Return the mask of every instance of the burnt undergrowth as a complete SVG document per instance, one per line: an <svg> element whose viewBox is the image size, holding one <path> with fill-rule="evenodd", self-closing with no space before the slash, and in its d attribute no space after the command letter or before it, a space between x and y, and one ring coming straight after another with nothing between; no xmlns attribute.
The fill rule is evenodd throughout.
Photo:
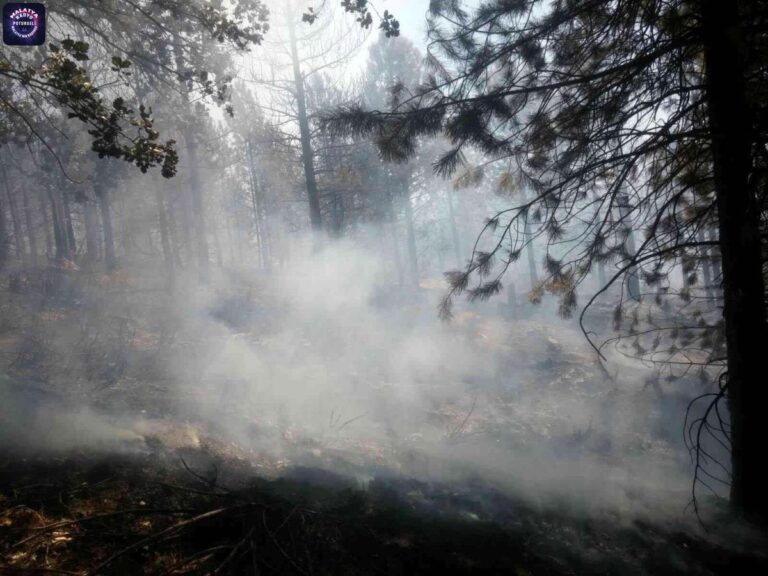
<svg viewBox="0 0 768 576"><path fill-rule="evenodd" d="M7 574L350 574L515 574L519 575L612 574L759 574L768 566L758 548L740 549L720 547L710 538L647 521L579 516L522 502L475 481L460 486L428 483L395 476L375 478L365 485L331 472L307 468L291 468L275 480L256 477L247 461L237 460L218 464L228 468L226 486L207 470L195 469L194 455L169 452L137 455L82 455L23 457L7 454L0 459L0 572Z"/></svg>

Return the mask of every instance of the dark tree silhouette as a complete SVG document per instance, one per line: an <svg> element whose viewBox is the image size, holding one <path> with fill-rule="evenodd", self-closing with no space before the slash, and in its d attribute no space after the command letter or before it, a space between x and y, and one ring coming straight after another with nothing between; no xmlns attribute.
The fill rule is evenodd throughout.
<svg viewBox="0 0 768 576"><path fill-rule="evenodd" d="M688 288L697 281L695 271L715 246L721 254L726 364L721 390L713 395L707 414L718 412L717 403L727 397L731 420L719 419L719 431L731 450L731 502L736 510L760 519L768 519L767 472L762 460L762 413L768 404L768 389L763 386L761 348L766 340L765 293L761 239L761 206L765 207L765 47L767 6L765 2L702 0L557 0L548 4L527 0L488 0L467 11L458 0L434 0L430 6L429 78L413 95L398 98L389 111L375 111L358 104L337 110L324 119L330 130L374 136L385 157L402 161L413 155L420 139L443 133L451 147L435 161L435 171L448 176L462 164L469 147L513 166L510 172L518 186L533 191L533 196L489 219L481 236L493 238L491 250L475 250L466 269L448 273L451 288L441 309L449 317L453 296L466 291L471 299L491 297L502 289L502 274L534 238L545 238L550 248L545 255L541 289L560 296L562 314L569 315L577 304L576 289L597 262L615 264L602 289L587 302L586 308L614 282L626 286L631 297L640 298L640 279L661 293L668 289L668 272L682 260ZM720 327L717 323L698 331L702 349L709 345L711 362L719 361L710 343ZM704 234L715 227L719 233L715 240Z"/></svg>

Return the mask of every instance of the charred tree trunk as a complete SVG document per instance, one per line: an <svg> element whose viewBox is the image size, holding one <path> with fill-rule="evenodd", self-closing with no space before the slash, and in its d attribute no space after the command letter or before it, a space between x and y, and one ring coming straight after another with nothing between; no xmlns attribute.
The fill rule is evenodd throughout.
<svg viewBox="0 0 768 576"><path fill-rule="evenodd" d="M404 199L406 227L407 242L408 250L409 266L410 282L415 287L419 286L418 258L416 244L414 220L413 212L410 195L407 189L407 183L406 185Z"/></svg>
<svg viewBox="0 0 768 576"><path fill-rule="evenodd" d="M28 193L24 186L22 184L21 191L22 202L24 213L25 222L29 244L29 248L32 266L37 266L38 262L38 252L36 230L33 222L34 220Z"/></svg>
<svg viewBox="0 0 768 576"><path fill-rule="evenodd" d="M600 285L599 287L602 288L607 284L607 281L605 269L605 265L603 261L597 261L596 265L598 277L598 281Z"/></svg>
<svg viewBox="0 0 768 576"><path fill-rule="evenodd" d="M102 223L103 235L104 259L106 269L109 273L116 268L117 262L116 256L111 208L110 196L108 188L102 185L97 188L97 195L99 202Z"/></svg>
<svg viewBox="0 0 768 576"><path fill-rule="evenodd" d="M89 198L85 200L84 209L84 218L86 237L86 251L85 260L91 263L99 260L99 247L98 216L95 201Z"/></svg>
<svg viewBox="0 0 768 576"><path fill-rule="evenodd" d="M701 0L701 8L710 135L719 224L719 245L722 261L725 329L727 346L727 388L731 419L731 456L732 460L731 505L738 513L765 522L768 518L768 467L764 462L765 412L768 407L768 387L765 383L764 358L767 335L759 223L760 215L755 190L750 186L752 134L751 114L746 85L745 40L739 17L740 1Z"/></svg>
<svg viewBox="0 0 768 576"><path fill-rule="evenodd" d="M181 269L182 265L179 242L179 237L176 213L177 211L174 203L174 199L172 195L168 193L168 189L164 188L161 192L161 196L165 201L169 240L174 264L176 270Z"/></svg>
<svg viewBox="0 0 768 576"><path fill-rule="evenodd" d="M341 192L337 190L333 190L331 194L332 233L334 237L339 238L343 236L344 232L344 205Z"/></svg>
<svg viewBox="0 0 768 576"><path fill-rule="evenodd" d="M41 192L38 196L39 208L42 215L45 233L46 247L46 255L49 260L54 257L53 239L51 235L51 231L54 225L52 218L49 223L48 211L44 197Z"/></svg>
<svg viewBox="0 0 768 576"><path fill-rule="evenodd" d="M201 278L207 278L209 259L207 240L207 235L204 212L204 206L202 198L202 185L199 167L197 142L195 136L188 132L185 136L189 166L191 198L192 200L192 213L194 224L195 233L196 255L198 267Z"/></svg>
<svg viewBox="0 0 768 576"><path fill-rule="evenodd" d="M402 286L405 282L404 273L398 240L397 227L397 221L394 208L394 202L392 196L391 191L387 190L385 192L387 205L386 207L389 225L387 228L394 261L399 285Z"/></svg>
<svg viewBox="0 0 768 576"><path fill-rule="evenodd" d="M69 252L68 258L74 259L77 251L77 245L72 218L70 201L65 191L61 193L63 212L63 218Z"/></svg>
<svg viewBox="0 0 768 576"><path fill-rule="evenodd" d="M705 246L703 246L700 253L699 260L699 264L702 271L704 289L707 300L707 306L711 308L714 304L715 296L715 292L713 284L713 279L710 250ZM697 240L703 244L707 242L705 231L702 228L697 235Z"/></svg>
<svg viewBox="0 0 768 576"><path fill-rule="evenodd" d="M195 252L193 245L192 216L192 211L190 197L186 190L178 190L178 196L181 212L181 241L184 266L187 267L191 266L195 258L194 256Z"/></svg>
<svg viewBox="0 0 768 576"><path fill-rule="evenodd" d="M1 195L0 197L0 270L2 270L7 258L8 244L5 210L5 206Z"/></svg>
<svg viewBox="0 0 768 576"><path fill-rule="evenodd" d="M625 194L620 194L617 199L619 214L626 231L626 239L624 244L625 252L629 258L635 258L636 252L636 246L633 232L631 227L629 197ZM636 301L641 300L641 291L640 282L636 266L633 266L628 269L626 277L629 296ZM686 275L684 273L684 280Z"/></svg>
<svg viewBox="0 0 768 576"><path fill-rule="evenodd" d="M175 274L175 267L169 232L169 228L165 205L161 188L162 184L156 178L153 184L155 200L158 218L162 249L166 271L168 275L169 287L173 286Z"/></svg>
<svg viewBox="0 0 768 576"><path fill-rule="evenodd" d="M452 243L456 267L460 269L462 260L461 253L461 249L458 231L455 216L455 210L453 200L453 191L449 189L447 193L448 207L449 223Z"/></svg>
<svg viewBox="0 0 768 576"><path fill-rule="evenodd" d="M16 258L19 262L23 262L26 253L24 236L22 228L21 220L15 196L11 191L6 169L5 162L1 162L4 188L5 188L8 210L10 214L14 238L14 250Z"/></svg>
<svg viewBox="0 0 768 576"><path fill-rule="evenodd" d="M254 232L258 246L259 262L260 268L266 270L270 269L270 261L268 241L268 233L266 225L266 216L264 202L263 191L259 182L254 155L253 147L249 140L246 143L246 151L248 163L248 170L250 179L251 199L253 215L254 228Z"/></svg>
<svg viewBox="0 0 768 576"><path fill-rule="evenodd" d="M524 218L524 236L526 244L526 249L529 273L529 277L532 291L538 286L539 282L535 258L535 250L533 244L531 232L527 214ZM521 188L521 198L523 202L527 202L527 195L525 188Z"/></svg>
<svg viewBox="0 0 768 576"><path fill-rule="evenodd" d="M185 123L182 131L184 139L187 158L189 179L189 202L185 197L184 210L184 232L189 254L195 254L200 280L207 280L208 273L209 258L202 191L202 181L200 173L198 150L199 143L190 123L193 116L189 98L189 91L186 83L182 80L181 87L181 93L182 101L189 119ZM183 79L186 75L181 53L177 51L175 60L177 73Z"/></svg>
<svg viewBox="0 0 768 576"><path fill-rule="evenodd" d="M55 259L61 261L70 257L70 252L69 241L64 221L63 210L63 204L59 196L53 188L49 187L48 190L49 201L51 209L52 219L52 225L54 234L55 250Z"/></svg>
<svg viewBox="0 0 768 576"><path fill-rule="evenodd" d="M290 47L298 117L302 157L309 207L311 227L315 231L320 231L322 227L322 221L318 190L314 165L314 152L311 140L311 135L306 103L306 98L303 75L301 69L295 30L294 13L293 7L290 6L287 16Z"/></svg>
<svg viewBox="0 0 768 576"><path fill-rule="evenodd" d="M223 268L224 264L223 251L220 239L219 231L219 227L214 214L211 212L210 225L214 244L214 248L216 253L216 264L218 268Z"/></svg>

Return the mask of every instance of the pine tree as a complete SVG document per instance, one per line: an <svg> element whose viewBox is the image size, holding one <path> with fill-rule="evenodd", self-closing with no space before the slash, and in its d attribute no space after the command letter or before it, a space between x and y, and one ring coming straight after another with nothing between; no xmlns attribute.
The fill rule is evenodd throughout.
<svg viewBox="0 0 768 576"><path fill-rule="evenodd" d="M473 253L468 268L448 274L451 288L441 310L449 316L453 296L466 291L471 298L487 298L501 291L503 273L533 239L544 238L549 246L570 242L566 256L546 253L543 289L559 295L565 316L577 306L576 289L596 263L611 261L617 265L600 292L617 282L639 297L639 277L648 287L663 287L669 270L682 260L698 266L714 246L722 254L726 366L721 388L711 395L708 416L727 398L731 423L719 421L721 434L731 445L731 502L737 511L763 520L768 518L768 473L763 465L760 440L764 432L760 419L768 404L768 389L763 385L761 348L767 340L765 301L764 248L766 127L764 106L766 83L765 51L767 3L738 0L556 0L547 4L530 0L488 0L468 10L459 0L432 0L430 7L430 76L411 97L399 99L388 112L357 105L342 108L324 118L329 127L340 132L373 135L387 158L402 159L412 156L420 140L443 133L452 146L434 162L437 173L453 174L470 148L513 166L510 176L534 195L490 219L483 233L496 239L493 251ZM702 233L715 228L720 232L714 241ZM694 270L687 269L687 282L695 281ZM706 419L693 429L708 431Z"/></svg>

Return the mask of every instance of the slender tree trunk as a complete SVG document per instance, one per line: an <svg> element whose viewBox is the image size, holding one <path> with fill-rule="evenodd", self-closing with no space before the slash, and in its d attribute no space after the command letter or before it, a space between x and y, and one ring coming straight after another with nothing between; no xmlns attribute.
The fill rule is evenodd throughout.
<svg viewBox="0 0 768 576"><path fill-rule="evenodd" d="M598 281L600 285L599 288L603 288L607 283L607 281L604 262L598 261L596 265L598 277Z"/></svg>
<svg viewBox="0 0 768 576"><path fill-rule="evenodd" d="M4 187L6 192L7 204L11 217L11 221L13 230L15 254L16 258L20 263L23 262L26 251L24 235L23 234L21 220L15 196L11 190L4 160L0 165L2 169Z"/></svg>
<svg viewBox="0 0 768 576"><path fill-rule="evenodd" d="M717 244L710 245L709 256L709 265L713 283L714 292L716 297L721 297L723 275L722 277L721 258ZM705 240L714 243L719 242L718 232L715 226L709 228L705 236Z"/></svg>
<svg viewBox="0 0 768 576"><path fill-rule="evenodd" d="M625 251L629 257L634 257L636 253L636 246L634 236L629 218L630 212L629 198L624 194L619 194L617 201L619 214L626 229L627 234L625 242ZM637 267L633 266L626 272L628 295L637 302L641 299L641 290L639 277L637 273ZM688 282L686 276L684 273L684 281Z"/></svg>
<svg viewBox="0 0 768 576"><path fill-rule="evenodd" d="M702 271L704 289L707 300L707 307L713 307L715 296L712 271L710 250L705 245L701 250L699 258L699 264ZM702 229L698 231L697 240L702 243L706 242L706 236L705 231Z"/></svg>
<svg viewBox="0 0 768 576"><path fill-rule="evenodd" d="M6 221L5 206L1 195L0 197L0 271L3 268L7 257L8 243Z"/></svg>
<svg viewBox="0 0 768 576"><path fill-rule="evenodd" d="M263 226L263 203L258 179L257 175L253 149L250 141L246 141L246 151L248 163L248 168L254 228L254 232L258 247L259 265L261 269L268 269L268 257L266 251L266 236Z"/></svg>
<svg viewBox="0 0 768 576"><path fill-rule="evenodd" d="M84 208L84 218L86 237L86 252L85 259L90 263L98 261L99 257L99 247L98 216L95 201L89 198L85 201Z"/></svg>
<svg viewBox="0 0 768 576"><path fill-rule="evenodd" d="M97 193L101 215L103 234L104 258L106 270L110 272L116 268L117 262L115 248L113 226L111 211L110 192L106 186L100 186Z"/></svg>
<svg viewBox="0 0 768 576"><path fill-rule="evenodd" d="M227 211L224 215L224 224L230 262L230 266L234 267L236 261L235 248L235 244L239 244L236 239L231 216Z"/></svg>
<svg viewBox="0 0 768 576"><path fill-rule="evenodd" d="M314 151L312 146L309 122L306 105L306 99L303 75L301 69L295 30L293 3L289 3L289 9L287 14L290 48L296 96L303 165L310 213L310 220L313 231L319 231L322 227L322 222L320 205L314 165Z"/></svg>
<svg viewBox="0 0 768 576"><path fill-rule="evenodd" d="M195 136L188 132L185 136L185 140L187 147L187 153L189 164L190 184L192 204L192 212L194 220L195 235L197 262L200 274L203 279L207 278L209 264L208 260L209 256L207 241L207 234L204 211L204 204L202 198L202 185L198 161L198 146Z"/></svg>
<svg viewBox="0 0 768 576"><path fill-rule="evenodd" d="M184 231L189 253L195 255L200 279L205 281L208 275L209 257L202 191L202 182L199 165L198 148L199 144L191 126L187 122L182 131L184 139L188 166L189 182L189 196L191 201L187 201L184 207ZM189 116L193 116L190 104L188 90L186 84L182 82L181 87L181 95L183 104ZM181 75L185 74L181 54L177 51L176 58L176 70ZM194 246L188 241L193 240Z"/></svg>
<svg viewBox="0 0 768 576"><path fill-rule="evenodd" d="M54 257L53 239L51 235L51 231L54 225L53 219L51 220L49 225L48 211L46 203L42 193L38 193L39 208L42 215L45 233L46 247L46 255L49 260Z"/></svg>
<svg viewBox="0 0 768 576"><path fill-rule="evenodd" d="M170 247L172 252L174 265L176 270L181 269L182 265L179 244L179 237L176 213L177 213L172 195L168 194L168 189L165 185L160 191L161 198L165 200L167 222Z"/></svg>
<svg viewBox="0 0 768 576"><path fill-rule="evenodd" d="M169 228L165 205L162 192L162 184L156 177L153 183L155 201L157 212L165 269L167 276L169 290L173 287L175 279L175 269L174 260L169 232Z"/></svg>
<svg viewBox="0 0 768 576"><path fill-rule="evenodd" d="M48 189L49 202L51 207L52 221L55 245L55 259L59 261L66 259L69 255L68 240L63 222L62 208L56 193L52 187Z"/></svg>
<svg viewBox="0 0 768 576"><path fill-rule="evenodd" d="M438 273L442 273L446 270L445 255L447 243L448 243L446 227L441 225L439 228L439 240L437 245Z"/></svg>
<svg viewBox="0 0 768 576"><path fill-rule="evenodd" d="M398 240L396 216L394 208L394 204L391 193L387 190L386 194L387 198L387 207L389 224L388 228L388 232L397 274L398 284L402 286L405 282L404 273Z"/></svg>
<svg viewBox="0 0 768 576"><path fill-rule="evenodd" d="M343 235L344 211L343 201L341 194L338 190L334 190L331 194L331 204L333 233L334 237L339 238Z"/></svg>
<svg viewBox="0 0 768 576"><path fill-rule="evenodd" d="M224 262L222 247L220 240L219 231L219 227L217 223L216 219L213 213L211 213L210 226L214 242L214 246L216 254L216 262L218 268L223 268Z"/></svg>
<svg viewBox="0 0 768 576"><path fill-rule="evenodd" d="M192 238L192 212L190 196L185 190L180 190L178 195L181 211L181 238L183 247L184 263L184 267L192 266L195 258L195 251Z"/></svg>
<svg viewBox="0 0 768 576"><path fill-rule="evenodd" d="M71 212L71 205L68 197L66 193L62 192L61 196L62 198L63 216L69 254L68 255L68 259L74 259L77 251L77 246Z"/></svg>
<svg viewBox="0 0 768 576"><path fill-rule="evenodd" d="M452 243L455 260L455 264L457 269L461 267L462 261L460 242L455 216L455 210L453 200L453 191L449 189L447 193L449 223Z"/></svg>
<svg viewBox="0 0 768 576"><path fill-rule="evenodd" d="M407 242L408 250L409 264L410 282L415 287L419 286L418 258L416 245L414 219L410 196L406 186L404 199L406 228Z"/></svg>
<svg viewBox="0 0 768 576"><path fill-rule="evenodd" d="M26 189L22 184L21 192L25 221L29 243L31 262L33 266L37 266L38 262L38 252L36 232L33 222L34 221L28 193Z"/></svg>
<svg viewBox="0 0 768 576"><path fill-rule="evenodd" d="M532 236L530 230L530 226L527 215L524 219L524 236L526 244L526 249L529 273L529 277L532 291L538 286L539 282L535 258L535 249L533 245ZM527 195L525 188L521 188L521 198L524 203L527 202Z"/></svg>
<svg viewBox="0 0 768 576"><path fill-rule="evenodd" d="M701 0L706 82L714 177L719 221L719 244L722 260L725 331L727 344L727 388L731 419L730 437L732 462L731 505L737 512L763 522L768 521L768 470L765 460L765 412L768 408L768 387L765 382L765 346L768 341L759 224L760 213L755 191L750 187L752 131L751 115L746 87L745 41L740 23L738 1Z"/></svg>

